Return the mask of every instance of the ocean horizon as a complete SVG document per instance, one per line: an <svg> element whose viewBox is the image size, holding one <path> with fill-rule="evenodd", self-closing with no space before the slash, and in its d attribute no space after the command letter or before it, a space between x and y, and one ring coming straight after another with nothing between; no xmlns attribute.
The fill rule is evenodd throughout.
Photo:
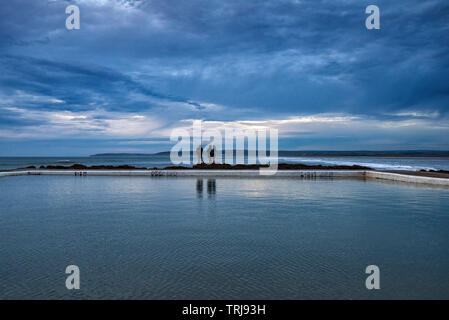
<svg viewBox="0 0 449 320"><path fill-rule="evenodd" d="M355 165L367 167L378 170L403 170L408 171L431 170L440 170L449 171L449 156L446 156L444 152L430 153L418 156L398 155L396 151L382 156L360 155L353 155L349 152L345 152L345 155L333 156L328 153L324 156L310 154L306 156L296 156L280 151L278 159L279 163L331 166L350 166ZM145 168L161 168L168 167L173 165L168 152L152 154L111 154L79 157L75 156L27 157L0 157L0 170L4 170L20 168L31 166L37 167L50 165L67 166L75 164L80 164L88 166L99 165L128 165ZM245 164L249 158L245 155ZM182 165L185 166L192 166L192 164Z"/></svg>

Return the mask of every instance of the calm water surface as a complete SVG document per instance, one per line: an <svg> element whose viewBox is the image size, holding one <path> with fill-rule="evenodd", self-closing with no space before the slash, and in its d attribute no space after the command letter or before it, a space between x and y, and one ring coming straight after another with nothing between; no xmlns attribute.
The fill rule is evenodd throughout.
<svg viewBox="0 0 449 320"><path fill-rule="evenodd" d="M335 298L339 299L380 298L449 298L449 190L354 180L239 179L224 178L199 180L192 178L19 176L0 179L0 299L98 298L152 299L282 299ZM65 267L71 264L79 265L81 272L81 291L68 291L65 287ZM371 264L379 265L381 272L381 290L369 291L365 288L365 267Z"/></svg>

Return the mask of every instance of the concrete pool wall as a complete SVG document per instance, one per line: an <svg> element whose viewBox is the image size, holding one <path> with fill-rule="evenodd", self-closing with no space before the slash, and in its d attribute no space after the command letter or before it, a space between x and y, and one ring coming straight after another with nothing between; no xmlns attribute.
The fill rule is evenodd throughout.
<svg viewBox="0 0 449 320"><path fill-rule="evenodd" d="M262 178L269 177L286 177L309 178L365 178L386 180L410 183L439 185L444 186L449 186L449 179L428 177L407 175L403 174L374 171L352 170L279 170L273 175L260 175L259 170L25 170L21 171L0 172L0 177L26 175L51 175L74 176L160 176L183 177L258 177Z"/></svg>
<svg viewBox="0 0 449 320"><path fill-rule="evenodd" d="M385 172L373 171L365 171L365 177L368 178L387 180L402 182L411 183L427 184L438 185L449 186L449 179L431 177L417 176L401 174Z"/></svg>

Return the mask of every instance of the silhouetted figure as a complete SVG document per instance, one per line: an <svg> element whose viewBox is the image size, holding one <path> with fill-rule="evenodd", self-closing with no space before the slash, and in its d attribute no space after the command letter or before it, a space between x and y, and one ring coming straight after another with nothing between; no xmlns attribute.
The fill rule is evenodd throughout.
<svg viewBox="0 0 449 320"><path fill-rule="evenodd" d="M200 149L200 153L201 157L200 158L202 164L204 162L203 157L203 151L204 153L203 148L201 145Z"/></svg>
<svg viewBox="0 0 449 320"><path fill-rule="evenodd" d="M196 164L200 164L203 163L203 148L200 144L197 149L197 150L198 163Z"/></svg>
<svg viewBox="0 0 449 320"><path fill-rule="evenodd" d="M210 163L213 164L215 163L215 146L212 146L212 148L210 152Z"/></svg>
<svg viewBox="0 0 449 320"><path fill-rule="evenodd" d="M214 164L215 162L215 148L216 150L215 146L210 146L210 144L207 150L208 160L208 164Z"/></svg>

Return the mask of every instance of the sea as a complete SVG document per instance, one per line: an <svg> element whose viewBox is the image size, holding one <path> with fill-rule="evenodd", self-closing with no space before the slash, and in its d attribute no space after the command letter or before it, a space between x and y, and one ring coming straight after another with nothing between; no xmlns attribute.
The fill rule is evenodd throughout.
<svg viewBox="0 0 449 320"><path fill-rule="evenodd" d="M364 166L379 170L406 170L410 171L427 170L449 170L449 157L396 157L390 156L386 157L364 156L337 156L333 157L278 157L278 163L294 163L310 165L321 165L325 166L346 165L357 165ZM51 165L58 165L69 166L73 164L81 164L89 166L96 165L121 165L125 164L145 168L162 168L173 165L168 154L156 154L152 155L104 156L74 157L67 156L55 157L0 157L0 170L28 167L33 166L37 167Z"/></svg>

